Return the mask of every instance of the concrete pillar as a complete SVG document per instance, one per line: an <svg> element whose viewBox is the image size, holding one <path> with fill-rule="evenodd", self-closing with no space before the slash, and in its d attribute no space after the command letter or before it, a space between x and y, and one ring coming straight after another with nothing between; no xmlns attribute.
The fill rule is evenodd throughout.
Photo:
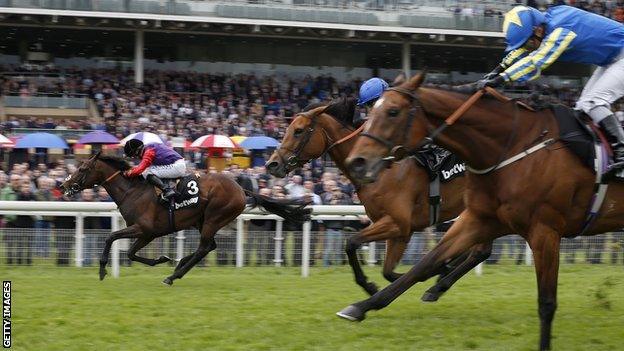
<svg viewBox="0 0 624 351"><path fill-rule="evenodd" d="M135 83L139 84L143 84L144 80L144 31L140 29L135 32L135 50L134 59L135 79Z"/></svg>
<svg viewBox="0 0 624 351"><path fill-rule="evenodd" d="M406 79L409 79L410 75L411 63L411 45L408 41L402 43L402 71L405 75Z"/></svg>

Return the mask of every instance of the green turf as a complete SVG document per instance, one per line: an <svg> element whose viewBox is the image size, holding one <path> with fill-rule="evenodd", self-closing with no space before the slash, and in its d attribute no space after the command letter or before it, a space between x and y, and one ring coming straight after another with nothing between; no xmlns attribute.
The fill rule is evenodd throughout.
<svg viewBox="0 0 624 351"><path fill-rule="evenodd" d="M122 277L98 282L96 268L0 268L0 278L13 280L13 344L15 350L364 350L534 350L537 344L538 325L534 271L531 267L487 266L481 278L470 274L436 304L424 304L418 299L431 282L417 285L383 311L370 312L363 323L353 323L337 318L333 313L366 296L354 285L347 267L331 269L313 268L309 278L301 279L296 268L196 268L172 287L162 286L161 281L172 269L168 267L151 268L137 265L122 269ZM624 266L606 266L568 265L561 268L559 287L559 306L554 325L554 350L624 350ZM379 267L367 268L368 275L381 283Z"/></svg>

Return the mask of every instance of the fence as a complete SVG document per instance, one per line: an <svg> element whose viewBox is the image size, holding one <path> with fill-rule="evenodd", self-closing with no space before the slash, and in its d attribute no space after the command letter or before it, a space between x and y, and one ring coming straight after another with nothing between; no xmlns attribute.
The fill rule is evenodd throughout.
<svg viewBox="0 0 624 351"><path fill-rule="evenodd" d="M38 214L29 228L4 228L1 233L3 239L0 245L0 265L75 266L97 266L105 238L113 231L122 228L123 222L113 203L47 202L32 202L0 201L0 216ZM350 233L347 229L337 232L318 232L318 221L339 219L351 221L360 219L355 215L364 213L363 206L314 206L313 221L299 227L286 223L276 216L263 214L256 210L248 211L231 224L220 230L216 237L217 249L198 265L273 266L300 266L302 276L309 276L309 266L345 265L344 240ZM624 233L617 232L593 237L563 239L561 261L564 264L583 262L597 264L601 263L624 264ZM157 239L141 251L140 255L147 257L169 256L178 261L195 250L199 241L198 230L185 230ZM531 255L523 239L518 236L508 236L495 240L492 256L485 264L531 264ZM414 264L438 241L442 233L425 232L414 233L402 260L402 264ZM382 263L385 257L385 242L367 244L360 251L360 259L363 264L374 265ZM113 276L119 276L119 266L131 264L126 255L130 240L119 240L113 245L111 263ZM480 274L481 265L476 271Z"/></svg>

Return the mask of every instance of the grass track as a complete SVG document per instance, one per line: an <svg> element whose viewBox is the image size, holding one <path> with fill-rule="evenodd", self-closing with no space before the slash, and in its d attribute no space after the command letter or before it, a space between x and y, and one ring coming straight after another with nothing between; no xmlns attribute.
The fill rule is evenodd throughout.
<svg viewBox="0 0 624 351"><path fill-rule="evenodd" d="M337 318L334 313L350 303L363 299L366 295L354 285L348 268L313 268L309 279L301 279L296 268L196 268L172 287L163 286L160 281L172 271L169 267L150 268L135 265L121 270L122 277L98 282L96 268L48 268L0 267L0 278L13 280L13 350L359 350L536 350L538 334L535 279L532 267L487 266L481 278L470 274L436 304L422 304L419 299L422 293L432 282L417 285L383 311L368 313L368 319L361 323L351 323ZM559 305L554 324L554 350L624 350L624 266L607 266L570 265L561 267L559 286ZM379 283L381 279L378 268L367 268L367 274Z"/></svg>

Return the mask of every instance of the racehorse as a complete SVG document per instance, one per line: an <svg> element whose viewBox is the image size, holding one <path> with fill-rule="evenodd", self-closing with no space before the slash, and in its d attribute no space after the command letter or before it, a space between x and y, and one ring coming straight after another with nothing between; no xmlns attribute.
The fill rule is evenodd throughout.
<svg viewBox="0 0 624 351"><path fill-rule="evenodd" d="M357 192L373 224L347 239L346 252L355 276L355 282L371 295L377 292L378 288L374 283L369 282L360 265L356 251L362 244L374 241L386 240L386 257L383 267L383 276L391 282L401 275L393 271L401 258L413 232L422 230L430 225L429 186L429 176L423 166L410 159L394 164L380 176L379 180L373 184L360 185L346 172L345 161L356 140L348 137L356 127L353 122L354 103L342 99L333 104L315 107L297 115L287 129L281 145L272 155L266 165L268 171L274 176L283 177L295 168L323 155L327 152L338 166L357 187ZM441 274L441 279L423 295L423 301L435 301L461 277L491 254L491 242L474 248L471 253L457 260L458 265ZM455 218L463 209L464 177L457 177L440 184L442 204L438 221L443 222Z"/></svg>
<svg viewBox="0 0 624 351"><path fill-rule="evenodd" d="M420 87L425 74L419 74L401 85L386 92L371 113L371 121L350 154L347 165L353 176L363 181L373 181L383 168L384 159L392 148L399 155L397 145L405 145L410 151L426 143L431 130L439 128L429 136L437 144L457 154L466 162L468 171L466 189L464 196L466 208L437 245L407 273L384 289L368 299L345 308L337 315L352 320L362 320L367 310L384 308L415 283L423 281L436 274L445 263L476 244L488 242L504 234L519 233L529 244L533 252L538 286L538 309L540 321L540 350L550 349L552 324L557 304L556 299L560 242L562 237L573 237L583 231L596 177L559 139L559 127L551 110L531 111L521 108L513 101L503 102L487 97L478 100L453 123L449 116L468 100L465 94L438 89ZM624 205L620 200L624 194L624 185L614 181L609 187L598 218L583 235L593 235L624 227Z"/></svg>
<svg viewBox="0 0 624 351"><path fill-rule="evenodd" d="M245 192L234 180L224 175L216 174L198 174L199 178L195 183L188 182L199 195L198 206L176 210L173 223L169 223L168 208L162 205L153 187L139 177L135 178L126 178L120 174L131 167L123 158L101 155L97 153L81 165L60 187L69 196L96 185L104 187L118 207L121 214L128 226L111 234L106 240L100 263L100 280L104 279L112 243L118 239L129 238L136 239L128 251L129 259L152 266L170 261L170 257L162 256L156 259L145 258L135 255L139 250L158 237L167 235L173 232L194 227L200 231L200 239L199 246L195 252L181 259L171 276L167 277L162 283L172 285L174 280L182 278L188 271L211 251L217 247L214 237L219 229L231 222L245 209L246 203ZM257 205L294 222L302 222L308 219L310 210L302 207L306 205L290 200L274 200L251 192L247 192Z"/></svg>

